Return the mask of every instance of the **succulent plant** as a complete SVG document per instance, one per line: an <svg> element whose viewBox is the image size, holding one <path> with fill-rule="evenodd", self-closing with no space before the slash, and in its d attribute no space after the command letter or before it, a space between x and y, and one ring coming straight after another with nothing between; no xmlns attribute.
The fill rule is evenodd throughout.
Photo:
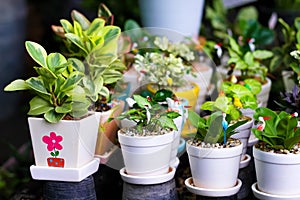
<svg viewBox="0 0 300 200"><path fill-rule="evenodd" d="M79 118L87 115L90 102L87 97L84 88L79 85L79 82L84 78L84 74L76 70L73 60L69 59L67 60L61 53L53 53L47 54L46 50L42 46L37 43L26 40L25 44L27 51L31 57L39 66L34 68L38 75L37 77L31 77L26 80L18 79L12 82L3 89L6 91L31 90L35 95L30 102L30 109L27 115L38 116L43 115L46 121L51 123L55 123L67 117ZM76 59L77 64L81 62Z"/></svg>

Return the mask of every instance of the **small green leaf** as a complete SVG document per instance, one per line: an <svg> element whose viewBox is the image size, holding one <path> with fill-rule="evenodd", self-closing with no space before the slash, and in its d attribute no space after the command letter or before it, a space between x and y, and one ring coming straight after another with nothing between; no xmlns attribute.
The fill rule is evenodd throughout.
<svg viewBox="0 0 300 200"><path fill-rule="evenodd" d="M50 95L47 90L42 80L36 77L31 77L33 78L28 78L30 79L26 80L27 85L33 90L38 93L41 93L47 95L51 96Z"/></svg>
<svg viewBox="0 0 300 200"><path fill-rule="evenodd" d="M72 111L72 103L64 103L63 105L56 107L55 108L55 112L60 113L68 113Z"/></svg>
<svg viewBox="0 0 300 200"><path fill-rule="evenodd" d="M70 75L60 88L61 91L65 92L69 90L72 90L82 79L84 75L82 73L75 71L70 74Z"/></svg>
<svg viewBox="0 0 300 200"><path fill-rule="evenodd" d="M13 81L4 88L4 91L12 91L23 90L27 90L31 88L27 85L26 81L25 81L21 79L18 79Z"/></svg>
<svg viewBox="0 0 300 200"><path fill-rule="evenodd" d="M146 99L148 98L145 98L139 95L133 95L133 97L136 102L140 108L145 108L146 106L151 107L151 103Z"/></svg>
<svg viewBox="0 0 300 200"><path fill-rule="evenodd" d="M63 117L66 115L62 113L56 113L54 109L54 108L51 110L50 110L44 114L44 116L45 120L49 122L50 123L56 123L63 119Z"/></svg>
<svg viewBox="0 0 300 200"><path fill-rule="evenodd" d="M173 120L169 118L166 116L161 116L159 119L159 121L162 127L165 128L171 128L175 130L178 130L176 125Z"/></svg>
<svg viewBox="0 0 300 200"><path fill-rule="evenodd" d="M90 21L81 13L76 10L72 10L71 14L72 20L77 22L79 25L80 26L82 27L82 30L87 30L90 25Z"/></svg>
<svg viewBox="0 0 300 200"><path fill-rule="evenodd" d="M89 52L87 51L85 46L83 42L80 37L75 34L71 33L67 33L66 35L65 33L65 37L68 39L83 51L85 55L88 55Z"/></svg>
<svg viewBox="0 0 300 200"><path fill-rule="evenodd" d="M55 72L58 70L55 68L58 68L64 64L68 63L67 62L66 58L61 54L59 53L51 53L47 56L47 60L46 58L48 68L53 72Z"/></svg>
<svg viewBox="0 0 300 200"><path fill-rule="evenodd" d="M36 96L29 102L30 106L30 109L28 113L28 115L32 115L35 116L43 114L53 109L53 105L50 104L49 101L47 101L38 96Z"/></svg>
<svg viewBox="0 0 300 200"><path fill-rule="evenodd" d="M61 19L60 22L64 29L65 33L73 33L74 31L72 24L68 21L64 19Z"/></svg>
<svg viewBox="0 0 300 200"><path fill-rule="evenodd" d="M39 44L34 42L28 41L26 41L25 44L27 51L32 58L40 65L44 67L47 67L46 61L47 55L47 53L45 49Z"/></svg>

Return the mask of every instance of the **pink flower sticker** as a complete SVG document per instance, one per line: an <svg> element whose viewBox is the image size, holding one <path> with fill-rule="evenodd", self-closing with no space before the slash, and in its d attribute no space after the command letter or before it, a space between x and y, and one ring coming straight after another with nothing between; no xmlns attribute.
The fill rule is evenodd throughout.
<svg viewBox="0 0 300 200"><path fill-rule="evenodd" d="M63 146L59 144L62 140L63 139L62 136L56 135L56 133L54 132L50 132L50 136L44 136L42 137L42 141L47 144L47 147L48 151L53 151L54 149L61 150L62 150Z"/></svg>

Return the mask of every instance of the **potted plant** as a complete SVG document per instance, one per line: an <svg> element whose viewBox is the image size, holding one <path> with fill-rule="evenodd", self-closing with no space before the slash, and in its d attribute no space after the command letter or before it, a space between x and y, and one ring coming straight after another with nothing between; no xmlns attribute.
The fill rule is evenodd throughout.
<svg viewBox="0 0 300 200"><path fill-rule="evenodd" d="M111 25L107 25L107 22L113 22L113 16L109 10L105 5L101 4L98 11L98 17L91 22L81 13L75 10L71 11L72 23L64 19L60 20L61 26L52 26L53 31L62 38L67 50L66 55L70 56L74 56L83 61L76 63L77 70L85 74L85 75L80 83L85 89L85 91L94 105L94 106L89 109L95 110L100 123L98 137L96 152L96 155L103 158L103 161L108 160L106 155L116 143L116 136L118 127L115 121L107 122L108 118L115 116L122 112L124 104L116 94L115 88L123 88L120 95L121 96L124 91L130 92L124 88L130 87L129 85L120 81L123 77L123 71L127 68L118 57L118 41L121 31L119 27Z"/></svg>
<svg viewBox="0 0 300 200"><path fill-rule="evenodd" d="M262 85L261 92L257 96L258 100L262 102L262 106L266 106L267 104L271 87L271 80L267 76L268 68L264 65L263 61L272 57L273 53L267 50L256 50L243 52L241 48L235 39L229 36L229 44L227 48L229 54L229 58L227 62L229 66L228 67L227 76L224 77L224 79L230 81L237 80L243 80L247 78L254 78L260 81Z"/></svg>
<svg viewBox="0 0 300 200"><path fill-rule="evenodd" d="M252 129L253 132L260 141L253 148L253 154L255 163L255 167L257 179L257 183L252 186L254 194L263 193L262 195L274 195L288 197L294 197L299 198L300 194L299 192L298 171L300 168L300 158L299 154L300 130L297 128L298 120L295 116L284 111L278 112L273 111L268 108L260 107L262 108L257 108L254 114L254 119L258 122L257 127Z"/></svg>
<svg viewBox="0 0 300 200"><path fill-rule="evenodd" d="M281 73L283 80L284 85L285 83L285 88L287 91L291 91L295 82L295 76L292 69L290 65L293 61L293 59L290 55L290 52L294 50L299 49L300 47L299 45L300 41L299 35L300 29L299 25L300 19L298 16L294 20L293 26L291 26L287 23L281 18L277 19L280 24L281 30L280 34L278 38L278 43L273 47L272 51L274 55L271 60L270 63L269 68L271 73L275 74L279 72L281 72Z"/></svg>
<svg viewBox="0 0 300 200"><path fill-rule="evenodd" d="M202 195L200 190L204 190L202 192L214 190L211 194L208 193L204 196L222 196L233 195L234 193L229 194L219 193L216 190L220 189L225 190L231 189L237 185L237 180L239 169L239 165L242 153L243 146L241 141L238 139L229 138L235 133L236 128L245 123L247 121L240 121L230 126L226 123L230 123L226 119L226 114L219 111L213 113L208 117L200 117L197 113L190 111L188 116L193 125L197 128L197 132L194 138L187 141L186 151L187 150L192 176L192 180L188 178L185 182L189 190L192 184L199 190L199 194ZM236 190L230 192L238 192L239 188Z"/></svg>
<svg viewBox="0 0 300 200"><path fill-rule="evenodd" d="M154 38L154 47L147 51L139 53L135 55L134 60L133 66L140 75L141 85L147 84L147 88L151 93L155 93L158 89L168 89L173 91L177 97L187 99L190 109L194 110L196 106L199 92L199 88L197 84L193 82L189 82L185 77L186 75L193 74L192 69L193 67L191 63L195 58L194 52L190 50L189 46L182 42L171 43L168 38L164 37L158 37L158 36ZM189 122L187 121L184 128L182 132L183 136L185 136L190 133L194 131L189 129Z"/></svg>
<svg viewBox="0 0 300 200"><path fill-rule="evenodd" d="M124 112L115 119L122 120L127 119L135 122L135 125L130 127L122 128L118 131L118 139L120 143L125 165L125 170L127 174L135 176L152 176L164 174L168 172L170 167L170 158L173 139L174 141L174 130L177 130L176 124L174 123L173 119L177 118L180 114L162 106L149 98L138 95L133 95L133 100L131 97L126 101L129 102L130 109Z"/></svg>
<svg viewBox="0 0 300 200"><path fill-rule="evenodd" d="M261 86L258 80L252 79L246 79L242 86L241 83L237 83L223 82L221 86L221 91L219 95L215 101L206 101L201 107L202 110L215 111L221 111L227 114L227 118L230 124L235 124L237 121L244 120L248 121L244 125L240 126L236 129L236 133L231 137L237 138L241 140L243 144L243 153L241 159L242 163L246 158L246 153L251 130L253 124L253 120L250 112L246 113L245 109L254 110L256 109L258 105L256 95L260 90ZM241 167L247 166L242 164L241 164Z"/></svg>
<svg viewBox="0 0 300 200"><path fill-rule="evenodd" d="M98 125L94 114L89 112L90 102L84 88L78 83L83 79L84 74L77 70L72 59L66 59L61 53L53 53L47 54L46 50L40 45L34 42L26 41L25 43L26 49L30 56L39 66L33 67L39 76L29 78L26 80L18 79L7 85L3 90L7 91L30 90L35 96L29 101L30 109L27 115L34 116L28 118L29 125L35 161L35 165L46 170L50 169L47 162L49 155L49 151L55 151L50 154L55 157L59 155L64 159L64 166L58 165L59 167L80 169L89 163L94 160L94 154L97 136ZM69 177L63 176L63 178L75 179L78 177ZM56 179L60 177L48 177ZM61 150L59 154L57 150Z"/></svg>

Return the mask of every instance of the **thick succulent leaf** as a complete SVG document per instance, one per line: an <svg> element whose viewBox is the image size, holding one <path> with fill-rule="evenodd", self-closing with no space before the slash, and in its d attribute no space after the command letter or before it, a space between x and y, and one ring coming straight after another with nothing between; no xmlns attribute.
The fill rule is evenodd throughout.
<svg viewBox="0 0 300 200"><path fill-rule="evenodd" d="M50 97L50 92L49 94L45 87L43 82L40 78L34 77L31 78L27 79L26 82L29 87L33 90L38 93L43 93L41 94L49 95Z"/></svg>
<svg viewBox="0 0 300 200"><path fill-rule="evenodd" d="M21 79L17 79L13 81L4 88L4 91L12 91L23 90L27 90L31 88L27 85L26 81L25 81Z"/></svg>
<svg viewBox="0 0 300 200"><path fill-rule="evenodd" d="M47 87L49 91L50 87L49 89L50 86L51 88L54 82L57 78L57 77L52 71L47 68L41 67L34 67L34 68L39 75L40 75L43 80L44 84L48 86L48 87Z"/></svg>
<svg viewBox="0 0 300 200"><path fill-rule="evenodd" d="M49 101L47 101L42 98L38 96L32 98L30 102L29 101L30 107L30 111L29 109L28 115L32 115L35 116L43 114L53 109L53 105L51 105Z"/></svg>
<svg viewBox="0 0 300 200"><path fill-rule="evenodd" d="M74 58L69 58L68 60L75 69L80 72L85 73L85 67L82 61L78 59Z"/></svg>
<svg viewBox="0 0 300 200"><path fill-rule="evenodd" d="M81 13L76 10L72 10L71 14L72 20L77 22L82 28L82 30L87 30L90 25L90 21Z"/></svg>
<svg viewBox="0 0 300 200"><path fill-rule="evenodd" d="M101 76L97 76L95 80L94 79L95 92L96 94L100 93L101 89L102 90L103 85L104 81L103 83L103 77Z"/></svg>
<svg viewBox="0 0 300 200"><path fill-rule="evenodd" d="M60 113L70 113L72 110L72 103L64 103L63 105L55 107L55 112Z"/></svg>
<svg viewBox="0 0 300 200"><path fill-rule="evenodd" d="M71 33L67 33L66 35L65 33L66 38L67 38L73 43L77 46L87 55L88 55L88 51L87 51L85 46L80 37L75 34Z"/></svg>
<svg viewBox="0 0 300 200"><path fill-rule="evenodd" d="M101 89L102 90L98 93L101 95L107 98L108 96L109 98L110 93L108 88L103 86Z"/></svg>
<svg viewBox="0 0 300 200"><path fill-rule="evenodd" d="M44 116L45 120L51 123L56 123L63 119L63 117L66 115L62 113L56 113L54 109L54 108L51 110L50 110L44 114Z"/></svg>
<svg viewBox="0 0 300 200"><path fill-rule="evenodd" d="M86 99L86 93L85 91L81 86L77 85L74 89L69 91L66 93L69 97L68 101L66 102L76 102L74 101L78 102L85 101Z"/></svg>
<svg viewBox="0 0 300 200"><path fill-rule="evenodd" d="M46 59L47 57L47 53L45 49L39 44L31 41L26 41L25 44L26 49L29 54L35 62L36 62L40 65L44 67L47 67Z"/></svg>
<svg viewBox="0 0 300 200"><path fill-rule="evenodd" d="M71 73L70 76L69 76L61 87L61 91L65 92L69 90L72 90L81 80L84 76L82 73L75 71Z"/></svg>
<svg viewBox="0 0 300 200"><path fill-rule="evenodd" d="M69 21L65 19L61 19L60 22L66 34L67 33L73 33L74 31L73 26Z"/></svg>
<svg viewBox="0 0 300 200"><path fill-rule="evenodd" d="M98 34L104 26L105 24L105 20L100 18L95 18L90 25L86 31L86 34L89 36L94 36L98 35Z"/></svg>
<svg viewBox="0 0 300 200"><path fill-rule="evenodd" d="M64 64L68 63L67 62L66 58L61 54L59 53L51 53L47 56L47 60L46 58L48 68L53 72L55 72L58 70L55 68L58 68Z"/></svg>

